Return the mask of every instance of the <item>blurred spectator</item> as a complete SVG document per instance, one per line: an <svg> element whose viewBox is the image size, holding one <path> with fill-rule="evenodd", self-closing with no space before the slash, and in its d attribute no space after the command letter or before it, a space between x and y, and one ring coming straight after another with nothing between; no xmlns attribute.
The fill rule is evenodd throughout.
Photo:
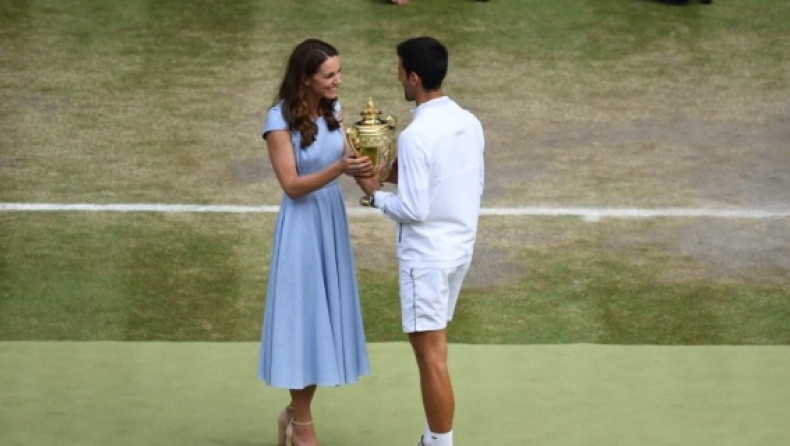
<svg viewBox="0 0 790 446"><path fill-rule="evenodd" d="M398 5L405 4L409 3L409 0L390 0L390 3ZM708 3L711 1L709 0L707 1L703 1L703 3ZM479 1L490 1L488 0L476 0Z"/></svg>
<svg viewBox="0 0 790 446"><path fill-rule="evenodd" d="M675 4L680 5L684 5L689 3L689 0L660 0L664 3ZM711 4L713 0L700 0L700 3L705 4Z"/></svg>

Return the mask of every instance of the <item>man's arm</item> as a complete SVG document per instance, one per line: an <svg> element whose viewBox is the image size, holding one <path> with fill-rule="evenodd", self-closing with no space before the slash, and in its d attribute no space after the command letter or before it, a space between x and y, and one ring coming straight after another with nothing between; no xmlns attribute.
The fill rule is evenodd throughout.
<svg viewBox="0 0 790 446"><path fill-rule="evenodd" d="M401 223L417 223L425 220L428 216L430 200L429 193L430 189L429 166L428 152L425 148L425 143L406 131L401 134L398 143L398 161L395 169L396 181L398 185L397 194L381 191L376 192L374 196L374 205L390 218Z"/></svg>

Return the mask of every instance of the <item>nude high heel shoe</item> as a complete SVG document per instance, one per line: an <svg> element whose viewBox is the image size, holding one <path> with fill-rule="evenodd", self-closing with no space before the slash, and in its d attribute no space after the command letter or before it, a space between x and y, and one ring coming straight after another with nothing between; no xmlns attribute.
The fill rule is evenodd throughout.
<svg viewBox="0 0 790 446"><path fill-rule="evenodd" d="M290 425L293 414L293 407L287 406L280 414L277 419L278 431L277 446L286 446L286 441L287 437L286 432L289 425Z"/></svg>
<svg viewBox="0 0 790 446"><path fill-rule="evenodd" d="M292 416L287 426L285 432L285 442L286 446L297 446L293 441L292 435L293 435L293 425L302 426L306 426L314 424L312 420L304 422L295 421Z"/></svg>

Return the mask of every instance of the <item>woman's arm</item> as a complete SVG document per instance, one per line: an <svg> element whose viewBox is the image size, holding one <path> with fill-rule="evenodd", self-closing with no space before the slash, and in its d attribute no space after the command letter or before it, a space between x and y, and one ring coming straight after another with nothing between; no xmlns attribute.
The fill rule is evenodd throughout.
<svg viewBox="0 0 790 446"><path fill-rule="evenodd" d="M345 172L349 173L358 169L358 162L346 154L325 169L311 174L300 176L297 171L290 131L286 130L277 130L267 132L265 139L267 143L270 161L280 184L286 195L293 199L299 198L323 187Z"/></svg>

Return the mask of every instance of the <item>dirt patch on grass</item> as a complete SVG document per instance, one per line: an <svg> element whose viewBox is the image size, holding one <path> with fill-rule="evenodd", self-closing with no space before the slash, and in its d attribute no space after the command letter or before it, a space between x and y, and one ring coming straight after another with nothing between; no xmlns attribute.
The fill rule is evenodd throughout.
<svg viewBox="0 0 790 446"><path fill-rule="evenodd" d="M690 256L701 261L706 267L703 271L708 278L719 280L730 278L743 278L753 280L787 280L790 276L790 220L741 221L719 220L704 220L691 222L677 229L667 241L670 247L676 252L684 256Z"/></svg>
<svg viewBox="0 0 790 446"><path fill-rule="evenodd" d="M759 120L740 121L731 119L693 119L669 116L646 120L596 122L573 120L558 122L546 122L532 134L515 132L500 143L506 147L521 146L520 150L494 148L497 152L488 154L486 200L490 205L511 206L554 205L558 206L707 207L733 207L790 209L790 120L784 115L772 115ZM489 128L489 133L506 130Z"/></svg>

